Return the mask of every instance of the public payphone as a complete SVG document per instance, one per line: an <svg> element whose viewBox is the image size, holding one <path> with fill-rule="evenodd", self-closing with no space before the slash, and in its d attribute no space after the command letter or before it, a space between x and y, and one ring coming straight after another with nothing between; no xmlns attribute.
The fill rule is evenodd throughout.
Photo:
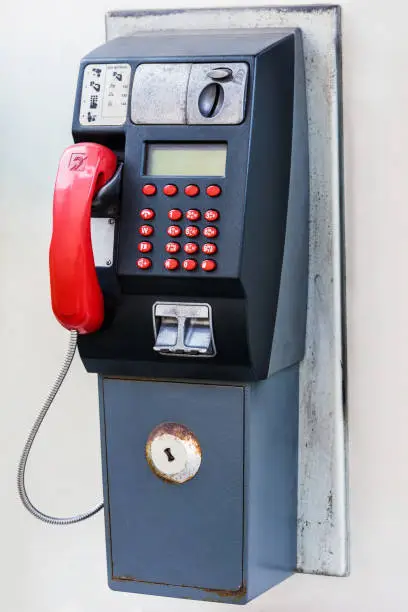
<svg viewBox="0 0 408 612"><path fill-rule="evenodd" d="M62 155L55 184L53 230L50 251L51 298L55 316L71 333L70 349L64 367L27 443L19 469L19 491L24 504L43 521L69 523L88 517L100 508L71 519L52 519L33 507L24 489L24 468L34 436L68 368L76 345L86 369L99 375L105 516L109 585L116 590L243 603L287 577L296 567L298 365L304 353L308 266L308 150L302 33L294 28L147 34L114 39L91 52L81 62L73 122L74 143Z"/></svg>

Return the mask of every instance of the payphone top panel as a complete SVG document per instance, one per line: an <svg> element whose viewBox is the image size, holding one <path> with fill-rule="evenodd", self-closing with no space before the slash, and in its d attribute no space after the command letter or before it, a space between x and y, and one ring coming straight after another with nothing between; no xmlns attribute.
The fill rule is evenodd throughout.
<svg viewBox="0 0 408 612"><path fill-rule="evenodd" d="M171 59L175 61L184 57L190 57L195 61L201 62L204 57L242 56L255 56L263 52L287 36L299 31L292 28L255 28L257 29L240 30L236 29L168 31L138 33L137 35L115 38L94 49L83 58L82 63L87 64L97 61L109 62L126 60L131 58L139 60Z"/></svg>

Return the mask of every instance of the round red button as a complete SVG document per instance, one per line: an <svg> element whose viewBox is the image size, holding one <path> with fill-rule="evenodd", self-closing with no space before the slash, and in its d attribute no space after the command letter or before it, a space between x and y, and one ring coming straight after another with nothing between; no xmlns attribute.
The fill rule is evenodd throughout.
<svg viewBox="0 0 408 612"><path fill-rule="evenodd" d="M179 221L182 217L182 212L178 209L171 209L168 213L168 218L173 221Z"/></svg>
<svg viewBox="0 0 408 612"><path fill-rule="evenodd" d="M144 220L150 220L154 218L155 217L155 213L152 209L146 208L147 209L142 209L140 212L140 217Z"/></svg>
<svg viewBox="0 0 408 612"><path fill-rule="evenodd" d="M149 236L153 234L154 230L152 226L147 224L139 227L139 233L143 236Z"/></svg>
<svg viewBox="0 0 408 612"><path fill-rule="evenodd" d="M211 243L207 243L202 246L202 252L207 255L212 255L216 253L217 251L217 247L215 244Z"/></svg>
<svg viewBox="0 0 408 612"><path fill-rule="evenodd" d="M173 196L177 194L178 190L177 186L173 184L168 184L163 187L163 193L167 196Z"/></svg>
<svg viewBox="0 0 408 612"><path fill-rule="evenodd" d="M138 268L141 269L147 269L151 267L152 263L150 259L145 257L141 257L143 258L139 258L136 263Z"/></svg>
<svg viewBox="0 0 408 612"><path fill-rule="evenodd" d="M172 225L167 228L167 234L172 237L176 237L180 235L182 230L181 229L180 227L175 225Z"/></svg>
<svg viewBox="0 0 408 612"><path fill-rule="evenodd" d="M191 185L186 186L184 190L184 192L187 196L192 197L194 197L198 195L200 190L198 186L193 184L189 184Z"/></svg>
<svg viewBox="0 0 408 612"><path fill-rule="evenodd" d="M184 245L184 251L188 254L193 254L197 252L199 247L198 246L197 244L192 242L189 242Z"/></svg>
<svg viewBox="0 0 408 612"><path fill-rule="evenodd" d="M142 191L144 195L151 196L155 194L156 194L157 190L156 186L153 184L146 184L142 187Z"/></svg>
<svg viewBox="0 0 408 612"><path fill-rule="evenodd" d="M219 216L219 212L216 210L210 209L212 210L208 210L204 213L204 217L206 221L210 222L214 222L218 220L220 215Z"/></svg>
<svg viewBox="0 0 408 612"><path fill-rule="evenodd" d="M219 196L221 192L221 188L217 185L211 185L206 188L206 192L208 196L213 197L217 197Z"/></svg>
<svg viewBox="0 0 408 612"><path fill-rule="evenodd" d="M216 262L214 260L206 259L208 260L204 260L201 265L202 270L209 272L215 270L216 266Z"/></svg>
<svg viewBox="0 0 408 612"><path fill-rule="evenodd" d="M151 251L152 249L152 243L147 241L143 241L138 244L138 250L143 253L146 253Z"/></svg>
<svg viewBox="0 0 408 612"><path fill-rule="evenodd" d="M164 267L168 270L174 270L178 268L179 264L178 260L174 258L167 258L164 263Z"/></svg>
<svg viewBox="0 0 408 612"><path fill-rule="evenodd" d="M182 265L184 270L191 271L195 270L197 266L197 262L193 259L187 259L185 260L184 260Z"/></svg>
<svg viewBox="0 0 408 612"><path fill-rule="evenodd" d="M176 242L168 242L165 247L166 252L171 253L177 253L180 249L180 244Z"/></svg>
<svg viewBox="0 0 408 612"><path fill-rule="evenodd" d="M191 221L197 221L199 220L201 215L199 210L194 209L190 209L192 210L188 210L185 215L188 220Z"/></svg>
<svg viewBox="0 0 408 612"><path fill-rule="evenodd" d="M209 226L204 228L203 233L206 238L213 238L217 237L218 233L218 229L217 228L212 226Z"/></svg>
<svg viewBox="0 0 408 612"><path fill-rule="evenodd" d="M198 227L194 226L189 226L185 228L185 234L186 236L191 238L196 237L199 235L200 231Z"/></svg>

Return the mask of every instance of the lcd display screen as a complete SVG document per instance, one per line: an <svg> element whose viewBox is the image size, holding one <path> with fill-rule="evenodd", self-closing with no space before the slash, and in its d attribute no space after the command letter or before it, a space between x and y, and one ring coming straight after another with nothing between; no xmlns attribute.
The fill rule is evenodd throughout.
<svg viewBox="0 0 408 612"><path fill-rule="evenodd" d="M145 174L153 176L225 176L227 152L227 143L206 143L202 142L190 143L146 143L146 153Z"/></svg>

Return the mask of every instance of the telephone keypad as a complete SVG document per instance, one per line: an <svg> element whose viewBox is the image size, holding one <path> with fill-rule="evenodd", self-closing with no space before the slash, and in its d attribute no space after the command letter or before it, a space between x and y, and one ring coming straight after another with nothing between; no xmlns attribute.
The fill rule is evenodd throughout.
<svg viewBox="0 0 408 612"><path fill-rule="evenodd" d="M184 245L184 249L185 253L189 254L193 254L197 252L199 250L199 246L195 243L191 242L189 242Z"/></svg>
<svg viewBox="0 0 408 612"><path fill-rule="evenodd" d="M166 252L169 253L173 253L171 254L177 253L180 249L181 248L179 243L175 242L168 242L165 247Z"/></svg>
<svg viewBox="0 0 408 612"><path fill-rule="evenodd" d="M206 255L214 255L217 251L217 245L212 243L205 243L202 247L202 252Z"/></svg>
<svg viewBox="0 0 408 612"><path fill-rule="evenodd" d="M203 195L200 196L200 187L194 183L182 186L171 183L163 184L146 183L141 186L142 193L147 197L156 196L154 209L150 207L142 208L139 212L139 217L144 221L150 221L151 223L143 223L139 226L138 230L142 237L153 237L152 242L145 240L140 241L137 246L138 250L141 254L146 254L152 251L154 245L156 254L158 248L168 257L163 257L161 265L170 272L177 271L196 272L201 270L205 272L214 272L217 268L217 261L213 258L218 252L218 247L213 241L219 234L220 211L216 209L203 207L189 208L185 205L188 197L197 197L197 205L203 198L203 204L207 197L215 198L221 195L222 189L218 184L201 185ZM148 270L156 266L156 255L154 261L148 257L140 257L136 263L139 270ZM163 243L163 213L171 223L164 227L164 231L172 240ZM177 208L167 208L163 196L174 197ZM173 256L182 250L188 257L181 262Z"/></svg>
<svg viewBox="0 0 408 612"><path fill-rule="evenodd" d="M169 258L165 260L164 265L165 268L170 271L176 270L179 266L179 263L177 259L173 258Z"/></svg>
<svg viewBox="0 0 408 612"><path fill-rule="evenodd" d="M182 232L180 226L172 225L170 226L169 226L167 230L167 234L172 237L179 237Z"/></svg>
<svg viewBox="0 0 408 612"><path fill-rule="evenodd" d="M157 187L153 184L145 184L142 188L142 190L143 194L147 196L151 196L155 195L157 191Z"/></svg>
<svg viewBox="0 0 408 612"><path fill-rule="evenodd" d="M201 216L201 214L199 210L193 209L191 209L186 212L186 219L194 222L199 220Z"/></svg>
<svg viewBox="0 0 408 612"><path fill-rule="evenodd" d="M178 193L178 189L176 185L172 184L168 184L163 187L163 193L167 196L171 197L176 195Z"/></svg>
<svg viewBox="0 0 408 612"><path fill-rule="evenodd" d="M209 185L206 189L206 194L211 197L218 197L221 193L221 189L219 185Z"/></svg>
<svg viewBox="0 0 408 612"><path fill-rule="evenodd" d="M152 209L146 208L144 209L142 209L140 213L140 217L144 220L151 220L155 217L155 213Z"/></svg>
<svg viewBox="0 0 408 612"><path fill-rule="evenodd" d="M147 269L151 267L152 263L150 259L151 258L142 257L137 260L137 267L140 269Z"/></svg>
<svg viewBox="0 0 408 612"><path fill-rule="evenodd" d="M209 272L215 270L217 264L216 263L214 260L206 259L208 260L204 260L201 265L202 270Z"/></svg>
<svg viewBox="0 0 408 612"><path fill-rule="evenodd" d="M184 192L187 196L192 197L196 197L200 192L200 190L198 186L194 184L190 184L185 187Z"/></svg>
<svg viewBox="0 0 408 612"><path fill-rule="evenodd" d="M173 221L179 221L182 217L183 216L182 212L178 209L171 209L168 213L168 218Z"/></svg>
<svg viewBox="0 0 408 612"><path fill-rule="evenodd" d="M199 228L196 226L189 226L185 228L185 235L190 238L193 238L198 236L200 232Z"/></svg>
<svg viewBox="0 0 408 612"><path fill-rule="evenodd" d="M203 235L207 238L216 238L218 235L218 230L216 227L212 226L206 226L203 231Z"/></svg>
<svg viewBox="0 0 408 612"><path fill-rule="evenodd" d="M192 271L196 269L197 267L197 261L193 259L186 259L185 261L184 259L182 266L184 270L188 271Z"/></svg>
<svg viewBox="0 0 408 612"><path fill-rule="evenodd" d="M218 211L216 210L210 209L205 212L204 215L205 220L212 223L218 221L220 215Z"/></svg>
<svg viewBox="0 0 408 612"><path fill-rule="evenodd" d="M138 244L138 250L142 253L146 253L151 251L153 247L151 242L147 241L143 241Z"/></svg>
<svg viewBox="0 0 408 612"><path fill-rule="evenodd" d="M143 236L150 236L154 233L154 229L153 226L145 224L139 227L139 233Z"/></svg>

